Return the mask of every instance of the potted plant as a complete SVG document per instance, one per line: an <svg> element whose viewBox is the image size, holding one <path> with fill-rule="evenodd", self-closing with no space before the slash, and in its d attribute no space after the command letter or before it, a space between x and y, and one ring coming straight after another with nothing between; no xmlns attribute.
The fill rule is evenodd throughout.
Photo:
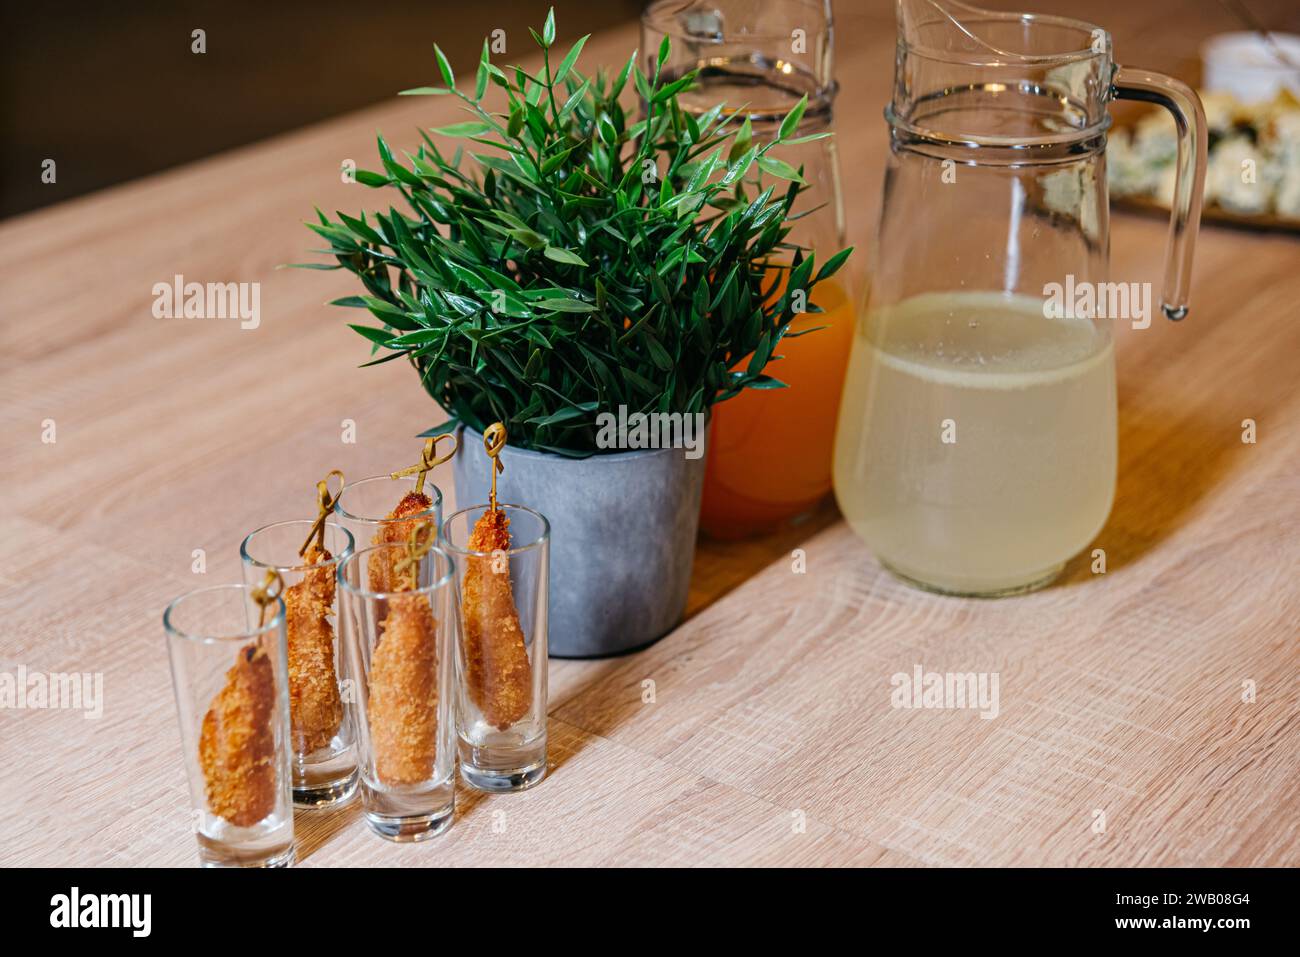
<svg viewBox="0 0 1300 957"><path fill-rule="evenodd" d="M685 112L677 98L695 77L660 78L669 47L666 38L651 70L643 71L634 52L616 74L583 75L576 67L585 37L554 58L554 13L534 37L543 54L539 72L492 64L486 42L470 92L458 90L451 64L435 45L443 86L408 90L405 95L452 95L464 105L469 118L431 133L464 141L450 155L427 133L416 152L399 159L381 136L377 141L382 170L356 172L358 183L399 193L406 209L320 219L308 225L328 242L337 266L355 273L365 290L334 304L367 310L377 322L352 326L372 344L373 364L406 358L450 420L423 435L464 428L455 470L459 503L485 501L488 466L480 439L485 426L501 420L510 434L499 482L501 500L535 507L552 523L551 650L562 657L607 654L647 644L673 627L684 611L694 546L703 466L702 448L660 448L660 419L635 434L649 412L700 423L711 406L746 389L782 387L765 371L795 315L812 310L811 289L841 266L851 250L839 251L816 270L812 255L786 241L790 208L802 185L800 173L772 153L782 142L793 142L805 103L791 110L773 143L753 143L749 123L719 104L701 115ZM640 118L630 115L620 100L639 94Z"/></svg>

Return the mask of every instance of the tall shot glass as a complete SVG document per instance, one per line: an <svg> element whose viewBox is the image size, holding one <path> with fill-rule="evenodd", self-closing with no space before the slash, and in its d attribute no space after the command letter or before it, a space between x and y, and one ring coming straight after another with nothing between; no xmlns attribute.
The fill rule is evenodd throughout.
<svg viewBox="0 0 1300 957"><path fill-rule="evenodd" d="M256 601L254 585L225 585L196 590L174 600L162 615L172 673L185 764L193 803L200 862L205 867L284 867L295 860L289 736L290 730L284 602L278 597L266 605L264 616Z"/></svg>
<svg viewBox="0 0 1300 957"><path fill-rule="evenodd" d="M270 569L280 574L285 585L282 597L285 604L290 706L294 805L309 809L341 805L354 797L358 781L353 728L342 703L349 690L339 684L339 645L336 635L336 576L338 564L354 551L352 534L335 522L324 523L323 546L329 556L313 563L307 560L317 557L313 549L298 555L315 524L310 520L293 520L269 524L247 535L240 548L245 584L257 585Z"/></svg>
<svg viewBox="0 0 1300 957"><path fill-rule="evenodd" d="M362 797L367 821L379 836L398 842L422 841L442 833L453 821L456 755L454 714L455 668L452 645L455 622L449 594L455 577L451 558L434 545L419 560L412 582L409 545L394 543L360 548L339 567L340 605L346 676L354 691L350 703L357 735ZM374 581L397 587L373 588Z"/></svg>
<svg viewBox="0 0 1300 957"><path fill-rule="evenodd" d="M504 504L498 506L505 524L484 520L491 509L485 504L462 509L445 519L440 541L455 560L457 573L458 647L458 729L462 779L479 791L521 791L540 782L546 773L548 592L550 528L545 516L524 506Z"/></svg>

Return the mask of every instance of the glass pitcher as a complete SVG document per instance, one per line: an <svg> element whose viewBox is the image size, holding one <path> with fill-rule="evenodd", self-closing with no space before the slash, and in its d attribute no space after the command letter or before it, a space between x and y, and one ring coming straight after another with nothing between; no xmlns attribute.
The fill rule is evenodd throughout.
<svg viewBox="0 0 1300 957"><path fill-rule="evenodd" d="M1105 161L1108 102L1116 98L1154 102L1173 112L1179 131L1178 165L1161 307L1170 320L1185 316L1194 239L1199 222L1206 144L1204 113L1194 91L1176 79L1114 64L1109 35L1102 28L1060 17L986 11L949 0L899 0L895 90L886 114L892 137L871 289L853 345L837 429L834 473L836 497L846 520L891 572L922 588L949 594L993 596L1032 590L1048 583L1102 529L1113 500L1117 456L1116 395L1111 322L1149 323L1150 291L1107 283L1109 230Z"/></svg>
<svg viewBox="0 0 1300 957"><path fill-rule="evenodd" d="M713 538L734 539L767 532L813 508L830 493L835 419L856 317L856 299L850 286L854 260L844 270L812 291L812 303L823 311L795 318L790 331L823 327L810 335L784 339L767 373L788 384L786 389L748 390L712 409L700 525ZM671 37L670 58L663 69L667 78L698 70L697 82L679 96L682 107L702 115L721 101L729 112L748 117L756 144L773 138L786 114L805 94L809 101L796 136L800 138L831 131L835 82L833 76L833 30L830 0L655 0L642 15L642 54L653 58L664 36ZM801 169L809 188L796 199L789 242L813 250L820 262L844 247L844 220L834 136L781 147L780 158ZM750 186L750 196L773 184L770 179ZM743 368L749 357L736 356L734 361Z"/></svg>

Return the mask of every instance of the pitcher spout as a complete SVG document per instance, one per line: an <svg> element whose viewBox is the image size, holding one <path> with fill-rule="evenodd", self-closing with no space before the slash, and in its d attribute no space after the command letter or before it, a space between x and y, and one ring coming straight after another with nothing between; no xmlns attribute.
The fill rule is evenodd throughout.
<svg viewBox="0 0 1300 957"><path fill-rule="evenodd" d="M1069 60L1109 53L1110 38L1106 30L1087 22L1066 17L1025 12L993 11L956 0L896 0L898 40L913 50L948 55L954 58L970 57L986 61L995 60L1004 62L1058 60Z"/></svg>
<svg viewBox="0 0 1300 957"><path fill-rule="evenodd" d="M1090 24L1062 17L990 11L955 0L896 0L898 37L894 94L890 120L948 138L974 142L1050 144L1097 136L1105 132L1113 69L1109 33Z"/></svg>

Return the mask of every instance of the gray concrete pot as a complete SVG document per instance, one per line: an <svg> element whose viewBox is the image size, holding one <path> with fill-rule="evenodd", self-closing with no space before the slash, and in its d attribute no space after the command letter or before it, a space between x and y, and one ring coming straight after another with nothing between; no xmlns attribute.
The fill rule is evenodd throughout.
<svg viewBox="0 0 1300 957"><path fill-rule="evenodd" d="M687 599L699 516L705 458L687 459L682 449L653 449L604 454L578 459L507 446L500 455L504 470L498 477L498 501L527 506L541 512L552 525L549 648L555 657L599 657L637 649L662 637L680 621ZM480 433L462 426L459 449L453 461L457 509L485 503L489 496L489 463Z"/></svg>

